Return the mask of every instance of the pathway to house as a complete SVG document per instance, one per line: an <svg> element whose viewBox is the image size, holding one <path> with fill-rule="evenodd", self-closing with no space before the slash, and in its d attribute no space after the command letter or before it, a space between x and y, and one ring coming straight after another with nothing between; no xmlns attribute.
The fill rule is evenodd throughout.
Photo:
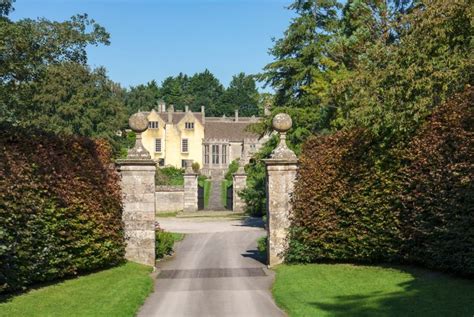
<svg viewBox="0 0 474 317"><path fill-rule="evenodd" d="M177 247L176 254L172 259L158 263L159 272L155 285L155 289L139 312L138 316L158 316L162 317L197 316L240 316L244 317L257 316L286 316L276 305L272 298L270 290L274 276L273 272L267 269L257 251L256 240L266 234L260 220L252 218L241 220L222 218L162 218L158 220L161 227L168 231L187 233L186 237Z"/></svg>

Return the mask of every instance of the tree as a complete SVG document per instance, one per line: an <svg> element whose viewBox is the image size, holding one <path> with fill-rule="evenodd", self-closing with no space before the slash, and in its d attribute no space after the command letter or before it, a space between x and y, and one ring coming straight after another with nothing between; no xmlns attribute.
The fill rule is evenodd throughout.
<svg viewBox="0 0 474 317"><path fill-rule="evenodd" d="M73 62L86 66L87 60L86 47L90 45L109 44L109 35L104 28L84 14L74 16L69 21L58 22L41 19L36 20L26 19L14 22L5 18L0 20L0 54L1 58L0 69L0 119L21 123L23 119L36 111L31 105L32 93L29 89L30 84L43 76L48 66L65 62ZM11 10L11 6L3 11Z"/></svg>
<svg viewBox="0 0 474 317"><path fill-rule="evenodd" d="M159 102L161 92L159 87L155 80L153 80L144 85L140 85L133 87L126 93L125 100L128 116L139 111L148 111Z"/></svg>
<svg viewBox="0 0 474 317"><path fill-rule="evenodd" d="M123 102L123 90L117 85L108 79L104 68L99 68L91 71L87 66L71 62L65 62L60 64L48 65L42 77L29 85L32 92L31 104L35 110L22 119L28 123L39 128L53 132L105 138L109 140L114 139L116 132L122 128L126 121L126 114Z"/></svg>
<svg viewBox="0 0 474 317"><path fill-rule="evenodd" d="M189 92L193 98L191 102L190 106L193 111L200 111L201 106L206 106L206 113L211 116L219 116L225 113L220 108L219 101L224 91L224 88L217 78L207 69L203 72L194 74L190 79L189 84Z"/></svg>
<svg viewBox="0 0 474 317"><path fill-rule="evenodd" d="M270 54L274 56L275 61L265 66L264 73L258 77L276 90L275 101L276 106L295 106L301 107L316 106L319 102L318 96L308 93L307 89L316 80L330 81L326 76L325 70L331 66L327 57L327 47L338 26L338 19L337 14L340 4L335 0L297 0L290 5L289 9L294 10L297 15L291 22L283 37L275 42L274 47L270 49Z"/></svg>
<svg viewBox="0 0 474 317"><path fill-rule="evenodd" d="M221 98L220 110L224 112L227 115L231 115L233 110L238 109L241 116L247 116L258 115L259 111L258 107L259 95L254 78L253 76L248 76L244 73L240 73L237 75L233 76L228 88L226 89Z"/></svg>

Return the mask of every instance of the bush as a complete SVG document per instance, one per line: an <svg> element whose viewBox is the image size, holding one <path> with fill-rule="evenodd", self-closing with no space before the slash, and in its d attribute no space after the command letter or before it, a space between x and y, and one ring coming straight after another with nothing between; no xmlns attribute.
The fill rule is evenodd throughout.
<svg viewBox="0 0 474 317"><path fill-rule="evenodd" d="M110 147L104 141L95 141L85 138L60 136L32 129L24 129L1 123L0 129L0 292L21 289L32 283L48 281L117 264L123 260L124 252L124 232L121 217L122 213L121 194L117 175L112 165Z"/></svg>
<svg viewBox="0 0 474 317"><path fill-rule="evenodd" d="M238 171L239 167L239 160L237 159L238 160L234 160L229 164L228 169L224 177L226 180L232 182L233 180L233 174L234 174Z"/></svg>
<svg viewBox="0 0 474 317"><path fill-rule="evenodd" d="M169 166L171 167L158 168L155 175L155 179L156 185L165 185L180 186L184 185L184 171L185 170Z"/></svg>
<svg viewBox="0 0 474 317"><path fill-rule="evenodd" d="M193 162L191 167L192 167L193 172L198 173L199 173L200 169L200 166L198 162Z"/></svg>
<svg viewBox="0 0 474 317"><path fill-rule="evenodd" d="M463 95L459 95L437 109L405 148L385 149L378 144L370 134L361 130L343 131L330 136L312 138L305 144L293 200L292 225L287 260L296 262L333 261L403 261L422 264L429 267L474 276L474 205L474 195L472 183L474 172L474 159L472 151L474 141L473 126L474 89L470 88Z"/></svg>
<svg viewBox="0 0 474 317"><path fill-rule="evenodd" d="M160 259L167 255L171 255L173 251L174 239L172 233L164 231L161 229L157 229L156 232L156 243L155 241L156 257L158 259Z"/></svg>

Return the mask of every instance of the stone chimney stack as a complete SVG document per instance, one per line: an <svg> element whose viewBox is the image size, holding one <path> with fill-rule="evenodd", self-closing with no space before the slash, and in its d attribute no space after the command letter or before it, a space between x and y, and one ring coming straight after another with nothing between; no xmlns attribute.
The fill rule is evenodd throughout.
<svg viewBox="0 0 474 317"><path fill-rule="evenodd" d="M237 108L235 111L235 122L238 122L239 120L239 113Z"/></svg>
<svg viewBox="0 0 474 317"><path fill-rule="evenodd" d="M205 122L205 106L201 106L202 123L204 124Z"/></svg>
<svg viewBox="0 0 474 317"><path fill-rule="evenodd" d="M170 105L168 109L168 124L172 124L172 120L174 109L173 105Z"/></svg>
<svg viewBox="0 0 474 317"><path fill-rule="evenodd" d="M163 100L159 100L158 103L158 112L165 112L166 110L166 105L164 101Z"/></svg>
<svg viewBox="0 0 474 317"><path fill-rule="evenodd" d="M185 112L189 112L189 106L186 105L185 108Z"/></svg>

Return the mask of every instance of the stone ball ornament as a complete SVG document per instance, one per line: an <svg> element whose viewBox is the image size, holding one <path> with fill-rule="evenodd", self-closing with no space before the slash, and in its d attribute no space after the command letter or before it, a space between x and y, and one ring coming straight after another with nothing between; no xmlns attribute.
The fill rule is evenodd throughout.
<svg viewBox="0 0 474 317"><path fill-rule="evenodd" d="M136 113L129 117L129 125L132 130L137 133L141 133L147 130L148 126L148 120L145 114L141 113Z"/></svg>
<svg viewBox="0 0 474 317"><path fill-rule="evenodd" d="M276 115L275 116L272 121L272 125L274 129L275 130L281 133L284 133L291 129L292 125L292 120L290 116L288 114L284 113L280 113Z"/></svg>

